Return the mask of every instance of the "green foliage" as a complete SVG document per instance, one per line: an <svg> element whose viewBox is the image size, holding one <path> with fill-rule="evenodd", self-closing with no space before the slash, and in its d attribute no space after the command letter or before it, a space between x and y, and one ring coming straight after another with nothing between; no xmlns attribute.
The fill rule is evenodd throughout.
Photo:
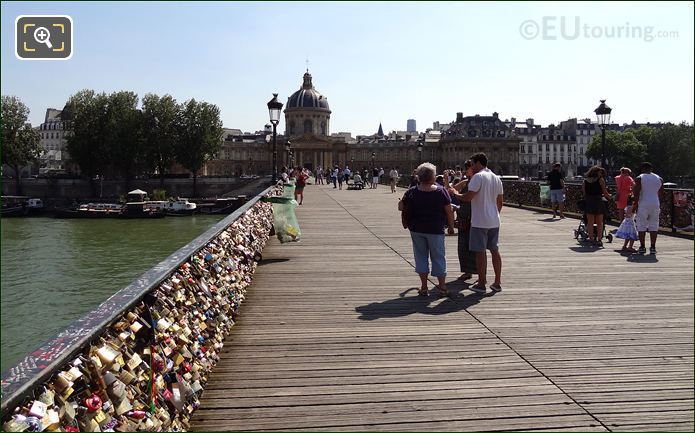
<svg viewBox="0 0 695 433"><path fill-rule="evenodd" d="M144 155L142 143L143 128L141 111L137 110L138 96L133 92L122 91L115 92L108 96L108 103L105 118L106 130L103 138L111 156L111 162L115 171L127 179L140 172L140 168L144 165Z"/></svg>
<svg viewBox="0 0 695 433"><path fill-rule="evenodd" d="M651 141L648 145L648 159L653 164L654 172L663 177L665 181L672 181L681 176L693 176L693 126L683 123L678 125L669 124L663 128L655 130Z"/></svg>
<svg viewBox="0 0 695 433"><path fill-rule="evenodd" d="M174 98L169 95L160 96L153 94L146 94L142 101L142 107L144 127L144 150L146 166L146 171L151 172L157 171L160 176L160 181L163 185L164 175L174 161L178 140L178 132L181 108Z"/></svg>
<svg viewBox="0 0 695 433"><path fill-rule="evenodd" d="M142 102L142 109L138 109L138 96L134 92L122 91L109 94L97 94L91 90L83 90L72 96L64 109L68 139L68 151L73 159L90 179L103 174L120 175L128 179L137 174L159 172L161 178L175 161L192 172L195 180L201 168L220 150L223 131L219 107L205 102L198 102L192 99L180 106L170 95L161 96L147 93Z"/></svg>
<svg viewBox="0 0 695 433"><path fill-rule="evenodd" d="M153 192L153 200L158 201L162 201L166 200L167 195L166 194L166 189L154 189Z"/></svg>
<svg viewBox="0 0 695 433"><path fill-rule="evenodd" d="M644 159L647 151L647 147L637 139L633 131L628 130L624 132L606 131L606 157L608 165L608 171L612 172L624 166L636 169ZM600 161L602 157L602 139L601 134L596 134L587 148L586 156L595 160Z"/></svg>
<svg viewBox="0 0 695 433"><path fill-rule="evenodd" d="M91 179L97 174L102 175L107 172L110 162L110 149L106 141L106 137L108 133L107 115L108 105L108 96L104 93L97 94L92 90L83 90L70 97L63 111L63 119L66 123L65 127L67 131L67 149L71 159L79 165L81 171Z"/></svg>
<svg viewBox="0 0 695 433"><path fill-rule="evenodd" d="M41 154L43 150L40 146L40 134L32 128L27 121L30 111L23 102L16 97L3 95L0 122L2 126L2 163L7 164L17 171L20 167L36 160Z"/></svg>
<svg viewBox="0 0 695 433"><path fill-rule="evenodd" d="M214 157L221 147L221 138L223 133L222 122L219 116L220 112L217 106L204 102L198 102L192 99L183 104L179 126L179 137L176 154L176 161L194 174L194 193L195 195L196 180L198 173L205 163Z"/></svg>

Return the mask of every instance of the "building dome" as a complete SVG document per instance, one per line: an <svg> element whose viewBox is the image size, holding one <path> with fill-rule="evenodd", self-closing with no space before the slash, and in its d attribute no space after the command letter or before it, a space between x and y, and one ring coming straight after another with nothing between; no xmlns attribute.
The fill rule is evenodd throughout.
<svg viewBox="0 0 695 433"><path fill-rule="evenodd" d="M313 87L311 74L307 71L303 77L304 80L301 88L290 96L286 105L286 109L299 108L313 108L329 110L329 105L326 97L322 95Z"/></svg>

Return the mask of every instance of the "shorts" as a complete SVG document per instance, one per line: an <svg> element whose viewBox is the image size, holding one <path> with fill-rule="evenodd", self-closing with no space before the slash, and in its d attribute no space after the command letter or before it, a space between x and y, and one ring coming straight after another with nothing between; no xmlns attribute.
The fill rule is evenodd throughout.
<svg viewBox="0 0 695 433"><path fill-rule="evenodd" d="M485 228L471 227L469 238L469 251L482 252L486 250L495 251L499 250L498 245L499 227L493 228Z"/></svg>
<svg viewBox="0 0 695 433"><path fill-rule="evenodd" d="M421 274L425 274L429 273L429 259L432 263L432 268L431 275L435 277L446 277L445 234L429 234L410 231L415 261L415 272Z"/></svg>
<svg viewBox="0 0 695 433"><path fill-rule="evenodd" d="M658 231L659 226L660 206L658 205L638 205L636 216L636 226L638 232L646 232L644 231L654 232Z"/></svg>
<svg viewBox="0 0 695 433"><path fill-rule="evenodd" d="M379 177L373 177L372 179L372 183L377 184L379 183Z"/></svg>
<svg viewBox="0 0 695 433"><path fill-rule="evenodd" d="M552 203L564 203L565 199L565 197L564 190L560 189L551 189L550 192L550 199Z"/></svg>

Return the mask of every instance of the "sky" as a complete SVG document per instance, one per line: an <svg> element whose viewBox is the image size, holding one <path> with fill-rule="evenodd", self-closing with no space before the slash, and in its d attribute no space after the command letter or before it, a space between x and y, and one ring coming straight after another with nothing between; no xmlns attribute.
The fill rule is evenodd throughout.
<svg viewBox="0 0 695 433"><path fill-rule="evenodd" d="M276 91L283 104L301 85L307 59L315 88L327 98L332 110L330 132L375 133L381 121L385 131L405 130L407 119L416 119L420 132L436 121L451 123L458 113L488 115L496 111L501 118L533 119L544 126L570 118L593 118L600 99L607 99L615 122L693 122L694 66L693 34L694 12L693 2L616 3L408 2L50 2L2 2L1 11L1 94L18 96L31 110L30 120L34 126L42 122L47 107L62 108L70 95L85 88L108 92L131 89L141 97L147 93L170 94L180 102L193 98L219 105L224 126L254 132L269 122L266 104ZM14 56L14 26L17 15L71 15L74 25L74 55L67 61L21 61Z"/></svg>

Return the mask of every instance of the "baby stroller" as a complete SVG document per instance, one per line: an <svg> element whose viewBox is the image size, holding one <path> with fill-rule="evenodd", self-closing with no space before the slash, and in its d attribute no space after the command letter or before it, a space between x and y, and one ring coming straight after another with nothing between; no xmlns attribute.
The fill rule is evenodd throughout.
<svg viewBox="0 0 695 433"><path fill-rule="evenodd" d="M581 242L585 242L589 240L589 235L587 231L587 219L586 208L584 199L580 199L577 203L578 208L582 211L582 218L580 219L579 226L574 231L574 236L578 241L581 237ZM603 202L604 206L603 232L598 240L606 239L608 243L612 243L613 235L606 230L606 225L610 220L610 216L607 204L604 198ZM594 223L594 233L596 233L597 226Z"/></svg>

